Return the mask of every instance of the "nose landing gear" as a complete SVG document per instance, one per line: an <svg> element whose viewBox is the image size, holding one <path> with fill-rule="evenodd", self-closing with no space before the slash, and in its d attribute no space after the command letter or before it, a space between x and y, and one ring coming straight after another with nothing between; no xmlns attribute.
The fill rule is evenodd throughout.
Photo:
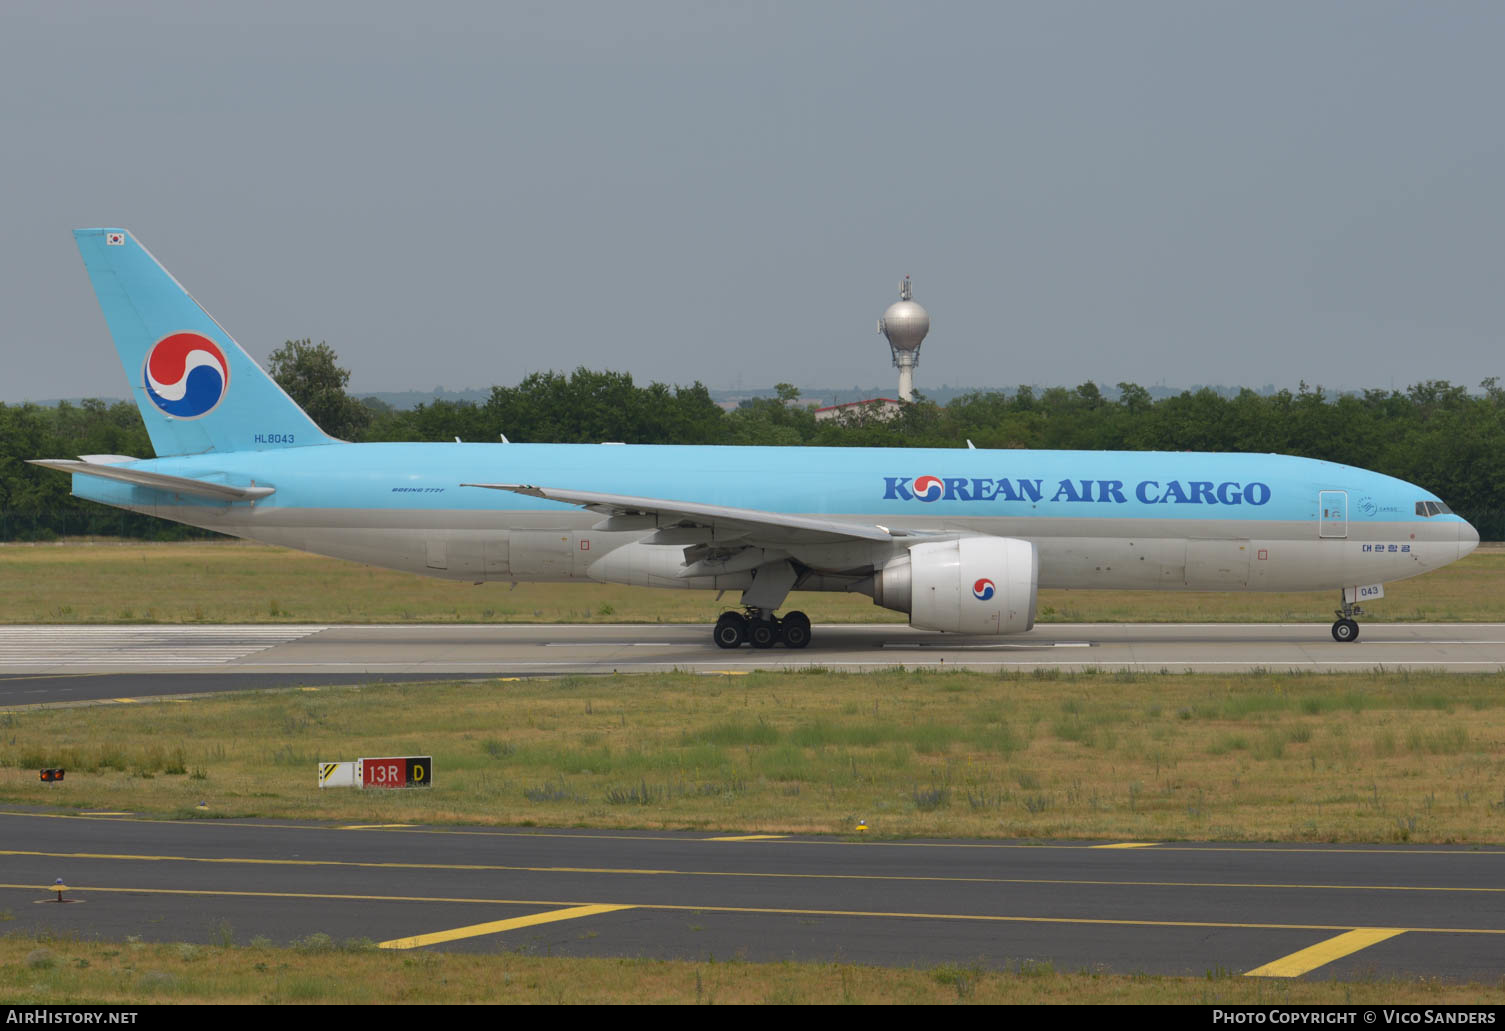
<svg viewBox="0 0 1505 1031"><path fill-rule="evenodd" d="M1338 618L1332 626L1331 630L1334 640L1341 643L1349 643L1357 640L1359 633L1359 625L1352 617L1363 613L1362 609L1348 599L1347 592L1343 592L1342 608L1334 611Z"/></svg>
<svg viewBox="0 0 1505 1031"><path fill-rule="evenodd" d="M772 610L749 607L746 615L732 611L725 612L718 619L713 632L713 639L718 646L725 649L735 649L745 642L758 649L768 649L781 642L789 649L800 649L808 645L811 637L811 625L807 615L798 611L790 612L781 619L774 616Z"/></svg>

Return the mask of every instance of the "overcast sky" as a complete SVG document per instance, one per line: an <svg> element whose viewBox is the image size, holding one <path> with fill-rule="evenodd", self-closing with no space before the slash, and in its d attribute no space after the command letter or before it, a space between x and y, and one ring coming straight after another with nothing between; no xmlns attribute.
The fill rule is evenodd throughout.
<svg viewBox="0 0 1505 1031"><path fill-rule="evenodd" d="M0 5L0 312L6 362L0 400L127 393L69 229L105 225L129 227L258 361L289 336L329 341L361 391L513 384L532 370L612 367L649 380L714 386L889 384L896 377L875 324L906 272L933 319L916 384L1272 383L1392 387L1435 377L1469 385L1505 372L1505 3L1345 2L819 3L198 2L5 2Z"/></svg>

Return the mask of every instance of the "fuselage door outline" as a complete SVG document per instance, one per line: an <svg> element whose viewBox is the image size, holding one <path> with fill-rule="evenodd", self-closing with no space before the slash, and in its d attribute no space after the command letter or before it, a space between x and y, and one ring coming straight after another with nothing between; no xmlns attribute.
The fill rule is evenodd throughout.
<svg viewBox="0 0 1505 1031"><path fill-rule="evenodd" d="M1348 534L1348 491L1338 490L1319 491L1319 538L1346 538Z"/></svg>

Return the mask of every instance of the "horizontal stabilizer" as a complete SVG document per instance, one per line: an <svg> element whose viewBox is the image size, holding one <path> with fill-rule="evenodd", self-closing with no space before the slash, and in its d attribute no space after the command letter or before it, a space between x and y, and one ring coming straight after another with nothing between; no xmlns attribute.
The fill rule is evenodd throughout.
<svg viewBox="0 0 1505 1031"><path fill-rule="evenodd" d="M36 459L28 463L72 473L88 475L130 483L140 486L219 501L254 501L275 493L275 487L258 485L244 487L121 467L117 464L108 464L86 461ZM122 456L107 456L114 459Z"/></svg>

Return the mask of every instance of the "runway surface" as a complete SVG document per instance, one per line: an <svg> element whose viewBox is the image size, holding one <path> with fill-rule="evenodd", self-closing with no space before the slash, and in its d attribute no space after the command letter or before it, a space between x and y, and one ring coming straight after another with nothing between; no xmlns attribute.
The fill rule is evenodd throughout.
<svg viewBox="0 0 1505 1031"><path fill-rule="evenodd" d="M917 631L901 625L819 625L808 649L715 648L708 627L696 625L469 625L15 626L0 631L0 705L288 683L352 682L372 678L576 674L682 670L705 673L819 667L846 671L925 666L991 671L1046 669L1227 672L1260 669L1322 672L1385 669L1497 672L1505 669L1505 624L1365 624L1357 643L1333 642L1326 624L1217 624L1044 624L1023 636L976 638ZM142 690L153 682L164 690Z"/></svg>
<svg viewBox="0 0 1505 1031"><path fill-rule="evenodd" d="M1505 854L1499 849L1126 843L904 842L677 833L373 827L209 820L170 822L117 817L3 812L0 819L0 908L13 916L7 930L164 941L245 942L258 935L282 944L315 934L374 940L384 947L595 956L836 960L885 965L980 964L997 969L1048 962L1056 968L1201 976L1208 973L1349 978L1422 975L1465 980L1495 979L1505 964ZM57 904L50 886L61 877L74 904Z"/></svg>

